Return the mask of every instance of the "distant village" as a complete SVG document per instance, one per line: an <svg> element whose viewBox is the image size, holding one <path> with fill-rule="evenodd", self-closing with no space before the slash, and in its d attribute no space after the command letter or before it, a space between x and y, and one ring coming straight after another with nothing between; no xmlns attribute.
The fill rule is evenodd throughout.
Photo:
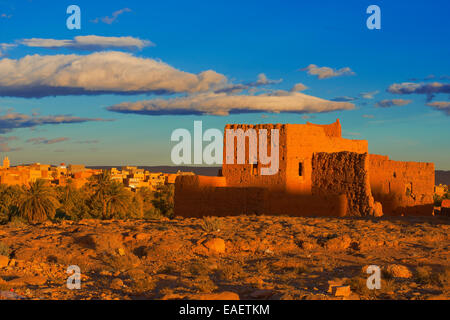
<svg viewBox="0 0 450 320"><path fill-rule="evenodd" d="M39 179L47 180L49 185L54 186L66 186L69 181L75 188L80 188L87 184L90 177L101 174L104 169L96 169L86 168L85 165L73 165L75 164L66 165L63 163L58 166L36 163L28 165L23 165L11 167L9 157L3 158L3 164L0 168L0 184L12 186L13 185L26 185ZM123 183L124 187L130 191L134 191L140 188L146 187L155 191L158 185L165 185L174 184L177 176L182 175L194 175L194 172L183 172L179 171L173 174L168 173L152 172L133 166L124 166L119 169L117 168L106 169L111 173L111 180Z"/></svg>

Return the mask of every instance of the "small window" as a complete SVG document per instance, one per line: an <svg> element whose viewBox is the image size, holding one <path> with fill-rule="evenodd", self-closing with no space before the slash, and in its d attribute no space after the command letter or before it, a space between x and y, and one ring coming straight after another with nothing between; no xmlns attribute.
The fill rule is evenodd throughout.
<svg viewBox="0 0 450 320"><path fill-rule="evenodd" d="M303 167L303 163L301 162L299 162L299 168L298 173L300 177L303 177L304 171L303 173L304 168Z"/></svg>

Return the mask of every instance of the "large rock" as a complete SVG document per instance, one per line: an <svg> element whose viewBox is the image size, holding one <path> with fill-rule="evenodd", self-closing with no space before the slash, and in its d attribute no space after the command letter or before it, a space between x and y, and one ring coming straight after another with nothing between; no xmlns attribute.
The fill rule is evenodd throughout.
<svg viewBox="0 0 450 320"><path fill-rule="evenodd" d="M224 240L220 238L214 238L203 242L203 245L211 251L217 253L224 253L226 249L226 245Z"/></svg>
<svg viewBox="0 0 450 320"><path fill-rule="evenodd" d="M9 258L5 256L1 255L0 256L0 268L2 268L8 266L9 260Z"/></svg>
<svg viewBox="0 0 450 320"><path fill-rule="evenodd" d="M75 242L80 245L86 247L93 249L100 252L105 251L116 251L124 247L123 242L123 238L121 234L117 234L109 233L108 234L102 233L96 234L90 233L88 234L79 234L74 236Z"/></svg>
<svg viewBox="0 0 450 320"><path fill-rule="evenodd" d="M394 264L386 267L386 272L392 276L398 278L410 278L412 277L412 273L406 266L395 264Z"/></svg>
<svg viewBox="0 0 450 320"><path fill-rule="evenodd" d="M44 285L47 281L47 278L43 276L23 276L25 277L20 277L12 280L8 282L8 284L14 287L20 287L29 285L38 286Z"/></svg>

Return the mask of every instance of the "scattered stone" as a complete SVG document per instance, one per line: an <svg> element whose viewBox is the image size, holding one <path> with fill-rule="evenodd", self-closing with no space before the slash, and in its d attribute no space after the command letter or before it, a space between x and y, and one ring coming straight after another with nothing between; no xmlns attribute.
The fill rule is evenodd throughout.
<svg viewBox="0 0 450 320"><path fill-rule="evenodd" d="M325 242L325 248L328 250L344 250L350 247L352 241L350 237L348 235L344 235L344 236L333 238Z"/></svg>
<svg viewBox="0 0 450 320"><path fill-rule="evenodd" d="M224 292L218 293L200 294L194 295L190 295L189 294L188 299L193 300L240 300L239 295L233 292L230 292L226 291Z"/></svg>

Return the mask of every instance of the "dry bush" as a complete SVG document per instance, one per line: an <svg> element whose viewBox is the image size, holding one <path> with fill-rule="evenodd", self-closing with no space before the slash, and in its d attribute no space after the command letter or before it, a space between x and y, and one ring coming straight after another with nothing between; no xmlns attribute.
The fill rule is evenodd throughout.
<svg viewBox="0 0 450 320"><path fill-rule="evenodd" d="M100 260L113 272L123 272L135 268L140 262L139 258L134 255L130 253L126 253L123 255L116 254L115 252L105 252L100 255Z"/></svg>
<svg viewBox="0 0 450 320"><path fill-rule="evenodd" d="M216 272L217 277L221 280L230 281L237 279L239 279L243 274L243 269L239 263L235 262L233 262L233 263L221 265Z"/></svg>
<svg viewBox="0 0 450 320"><path fill-rule="evenodd" d="M191 275L196 276L204 276L209 274L210 270L210 269L207 263L202 261L196 261L194 262L188 266L188 271Z"/></svg>
<svg viewBox="0 0 450 320"><path fill-rule="evenodd" d="M156 285L154 280L149 276L144 276L146 277L132 279L131 288L132 292L138 294L142 294L147 293L155 289Z"/></svg>
<svg viewBox="0 0 450 320"><path fill-rule="evenodd" d="M0 242L0 255L6 256L9 257L9 256L11 252L11 251L8 245L3 242Z"/></svg>
<svg viewBox="0 0 450 320"><path fill-rule="evenodd" d="M218 218L214 217L204 217L201 223L201 226L204 231L208 233L210 233L220 231L221 227L221 222Z"/></svg>
<svg viewBox="0 0 450 320"><path fill-rule="evenodd" d="M217 285L211 280L209 276L203 276L196 279L195 287L202 293L210 293L218 289Z"/></svg>
<svg viewBox="0 0 450 320"><path fill-rule="evenodd" d="M450 284L450 268L446 266L443 270L437 271L433 271L432 267L426 266L417 267L415 274L415 280L419 283L429 285L435 285L441 287L448 287Z"/></svg>

